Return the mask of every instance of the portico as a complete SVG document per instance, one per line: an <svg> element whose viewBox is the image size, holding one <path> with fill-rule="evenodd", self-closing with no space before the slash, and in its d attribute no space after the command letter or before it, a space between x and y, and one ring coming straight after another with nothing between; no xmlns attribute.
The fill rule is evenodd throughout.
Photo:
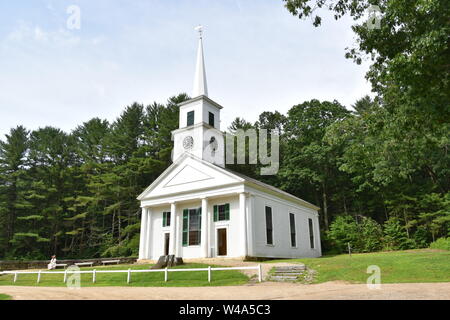
<svg viewBox="0 0 450 320"><path fill-rule="evenodd" d="M154 260L167 253L178 257L193 258L226 257L247 256L247 245L248 241L245 226L247 222L247 199L251 195L244 192L232 192L217 196L213 195L209 197L203 196L188 198L181 200L173 200L169 202L154 202L150 205L142 207L141 244L139 255L139 259L148 260ZM232 219L233 215L237 217ZM168 237L168 244L166 242ZM168 252L166 250L168 245Z"/></svg>

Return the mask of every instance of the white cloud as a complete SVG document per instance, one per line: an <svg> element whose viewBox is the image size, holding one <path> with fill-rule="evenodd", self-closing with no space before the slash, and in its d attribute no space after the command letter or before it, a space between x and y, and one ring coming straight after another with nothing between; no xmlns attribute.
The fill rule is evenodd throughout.
<svg viewBox="0 0 450 320"><path fill-rule="evenodd" d="M44 30L41 26L22 21L19 21L16 27L6 37L6 44L11 46L19 44L25 44L29 45L38 44L50 46L60 46L69 47L77 46L81 41L80 37L67 30L60 28L54 31Z"/></svg>

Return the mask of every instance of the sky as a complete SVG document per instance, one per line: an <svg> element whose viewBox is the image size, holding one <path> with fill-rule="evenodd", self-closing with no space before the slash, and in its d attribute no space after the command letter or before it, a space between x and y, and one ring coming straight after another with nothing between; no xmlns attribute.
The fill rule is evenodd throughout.
<svg viewBox="0 0 450 320"><path fill-rule="evenodd" d="M69 132L81 124L95 117L114 121L127 105L138 102L146 105L155 102L165 103L169 97L185 92L191 95L193 84L198 36L194 28L201 23L204 27L204 48L209 97L224 107L221 114L221 129L225 130L234 118L240 117L254 123L261 112L277 110L285 114L292 106L314 98L321 100L337 100L349 108L358 98L370 93L370 84L363 78L368 69L368 62L358 65L344 57L346 47L355 46L355 36L349 27L354 23L349 17L336 21L325 12L322 27L314 28L310 19L302 20L289 14L282 0L33 0L10 1L0 0L0 139L14 126L23 125L30 130L50 125ZM68 10L73 5L80 10L80 28L73 28L73 11Z"/></svg>

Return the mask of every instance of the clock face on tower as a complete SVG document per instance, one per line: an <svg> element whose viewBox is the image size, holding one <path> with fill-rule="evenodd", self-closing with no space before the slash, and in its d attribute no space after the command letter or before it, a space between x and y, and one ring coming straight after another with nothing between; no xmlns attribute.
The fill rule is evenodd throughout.
<svg viewBox="0 0 450 320"><path fill-rule="evenodd" d="M189 150L192 149L194 142L194 140L192 136L188 136L184 138L183 142L183 146L185 150Z"/></svg>

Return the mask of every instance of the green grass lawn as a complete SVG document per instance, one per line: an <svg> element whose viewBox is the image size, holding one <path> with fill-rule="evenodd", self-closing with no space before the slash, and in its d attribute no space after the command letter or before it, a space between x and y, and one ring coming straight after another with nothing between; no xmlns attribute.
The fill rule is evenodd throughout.
<svg viewBox="0 0 450 320"><path fill-rule="evenodd" d="M365 283L370 274L366 273L368 266L373 265L379 266L381 270L381 283L409 283L432 282L450 282L450 251L444 251L424 249L422 250L415 250L373 253L359 254L352 254L352 258L347 254L331 256L326 256L319 258L311 258L287 260L273 260L269 262L300 262L317 271L314 283L320 283L328 281L341 280L348 281L354 283Z"/></svg>
<svg viewBox="0 0 450 320"><path fill-rule="evenodd" d="M212 280L209 284L207 271L168 272L168 282L164 282L164 272L146 273L131 273L131 283L127 284L127 273L96 273L96 284L92 283L92 274L81 274L81 287L94 286L125 286L134 287L167 286L181 286L185 287L200 286L216 286L239 285L244 284L248 282L248 277L239 271L232 270L228 271L212 271ZM13 282L14 275L4 275L0 276L0 285L35 286L49 287L52 286L67 286L63 282L64 274L42 274L40 283L37 285L37 274L20 274L16 283ZM130 268L135 270L142 269L149 269L151 265L120 265L116 266L112 266L89 268L81 268L82 271L89 270L127 270ZM186 264L175 268L204 268L208 265L200 264ZM69 280L70 274L67 275Z"/></svg>
<svg viewBox="0 0 450 320"><path fill-rule="evenodd" d="M9 295L1 294L0 295L0 300L11 300L12 299Z"/></svg>

